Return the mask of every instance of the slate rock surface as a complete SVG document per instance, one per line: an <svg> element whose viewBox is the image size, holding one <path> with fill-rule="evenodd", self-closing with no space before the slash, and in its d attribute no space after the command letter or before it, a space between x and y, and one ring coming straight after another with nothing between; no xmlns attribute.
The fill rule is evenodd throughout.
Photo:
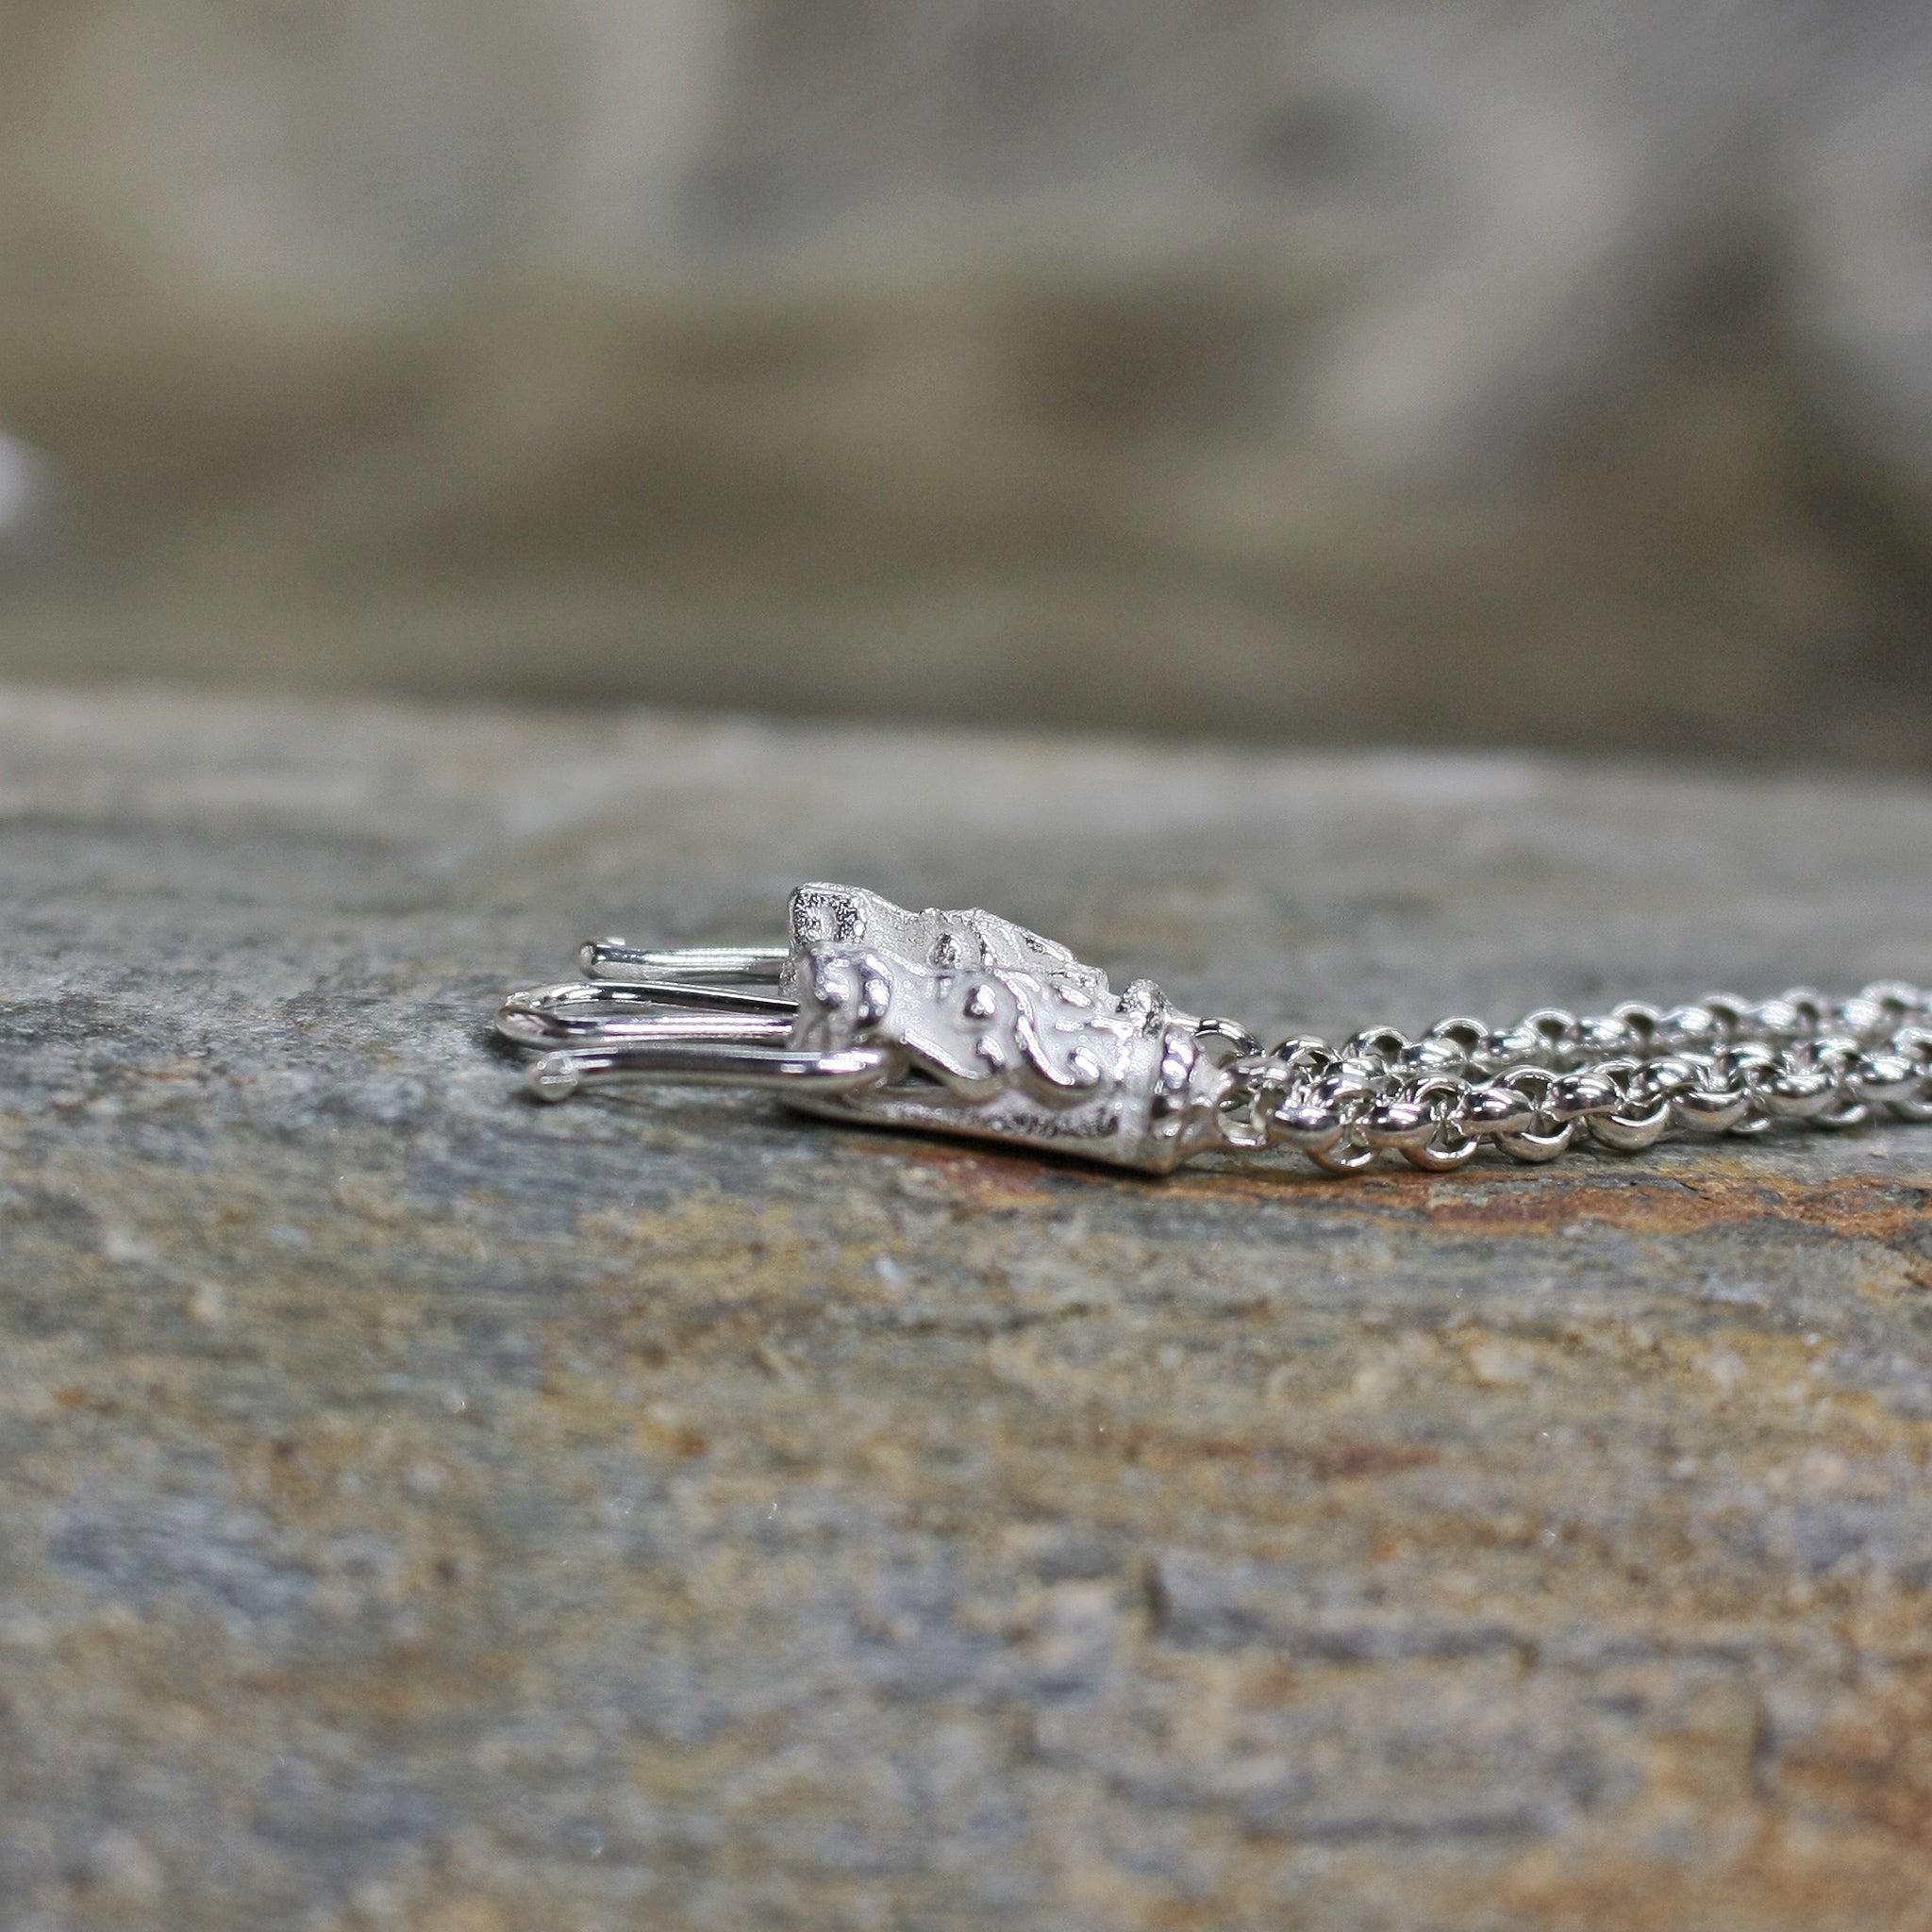
<svg viewBox="0 0 1932 1932"><path fill-rule="evenodd" d="M1194 1006L1275 1031L1793 982L1932 975L1932 791L1896 783L1737 781L1503 758L1287 757L617 716L599 721L18 691L0 704L6 970L0 1027L0 1921L10 1928L495 1932L529 1927L1546 1928L1899 1928L1932 1897L1932 1133L1907 1129L1340 1183L1286 1161L1206 1163L1166 1182L791 1118L752 1095L666 1091L539 1108L486 1039L502 991L562 973L587 932L693 941L763 937L799 877L851 877L913 904L989 904Z"/></svg>

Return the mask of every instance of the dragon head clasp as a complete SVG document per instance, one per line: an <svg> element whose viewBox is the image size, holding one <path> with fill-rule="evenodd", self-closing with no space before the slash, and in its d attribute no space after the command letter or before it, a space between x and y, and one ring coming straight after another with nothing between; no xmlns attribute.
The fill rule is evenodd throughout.
<svg viewBox="0 0 1932 1932"><path fill-rule="evenodd" d="M981 910L910 912L863 889L812 883L791 895L789 947L654 952L606 940L582 949L586 981L511 996L498 1030L521 1047L542 1051L532 1075L539 1092L559 1099L588 1079L653 1076L774 1086L797 1108L837 1120L981 1138L1163 1174L1206 1148L1224 1145L1223 1110L1235 1083L1230 1062L1258 1046L1232 1023L1202 1020L1173 1008L1153 981L1137 980L1116 994L1105 974L1041 935Z"/></svg>

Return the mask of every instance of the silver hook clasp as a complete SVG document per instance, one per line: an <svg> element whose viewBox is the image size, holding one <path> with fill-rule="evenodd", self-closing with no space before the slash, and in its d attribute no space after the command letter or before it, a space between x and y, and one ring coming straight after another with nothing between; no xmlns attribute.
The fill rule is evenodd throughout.
<svg viewBox="0 0 1932 1932"><path fill-rule="evenodd" d="M980 910L910 912L864 890L823 884L799 887L790 901L790 946L659 951L607 939L579 950L585 980L511 994L497 1019L498 1034L537 1058L529 1077L541 1097L562 1100L587 1083L640 1078L771 1088L800 1108L834 1119L975 1136L1164 1173L1203 1148L1228 1144L1222 1113L1236 1081L1230 1063L1259 1047L1241 1027L1177 1012L1149 980L1114 993L1104 974L1049 940Z"/></svg>
<svg viewBox="0 0 1932 1932"><path fill-rule="evenodd" d="M548 1102L566 1099L585 1084L652 1077L692 1084L771 1086L781 1091L808 1083L830 1092L877 1081L891 1071L890 1056L878 1048L835 1053L795 1052L787 1045L794 1030L798 1002L778 990L790 955L786 948L645 950L618 940L589 941L578 951L588 979L514 992L504 1003L495 1024L499 1037L539 1056L528 1074L533 1092Z"/></svg>

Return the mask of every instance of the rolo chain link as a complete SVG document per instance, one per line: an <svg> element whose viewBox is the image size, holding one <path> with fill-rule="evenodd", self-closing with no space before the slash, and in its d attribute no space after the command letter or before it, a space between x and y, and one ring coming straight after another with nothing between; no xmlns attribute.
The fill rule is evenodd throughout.
<svg viewBox="0 0 1932 1932"><path fill-rule="evenodd" d="M1491 1142L1519 1162L1548 1162L1585 1137L1617 1151L1639 1152L1671 1133L1757 1135L1783 1121L1833 1129L1858 1126L1883 1108L1907 1121L1932 1122L1932 995L1911 985L1883 981L1838 1002L1803 989L1759 1003L1717 993L1670 1009L1627 1002L1598 1017L1546 1008L1498 1032L1471 1018L1445 1019L1413 1041L1391 1027L1368 1028L1337 1046L1307 1036L1236 1058L1221 1121L1225 1144L1236 1148L1292 1147L1334 1174L1357 1174L1388 1151L1430 1173L1459 1169Z"/></svg>

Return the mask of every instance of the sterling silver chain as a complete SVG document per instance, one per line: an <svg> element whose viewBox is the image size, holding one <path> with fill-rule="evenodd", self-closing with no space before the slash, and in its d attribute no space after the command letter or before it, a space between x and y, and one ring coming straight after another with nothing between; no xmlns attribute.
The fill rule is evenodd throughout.
<svg viewBox="0 0 1932 1932"><path fill-rule="evenodd" d="M1635 1153L1674 1131L1752 1136L1783 1122L1846 1129L1882 1111L1932 1123L1932 996L1913 986L1882 982L1837 1002L1802 989L1756 1004L1723 994L1666 1009L1629 1002L1597 1017L1542 1008L1500 1032L1470 1018L1446 1019L1413 1041L1391 1027L1370 1028L1337 1045L1299 1036L1270 1051L1236 1023L1184 1014L1145 979L1119 990L1059 944L982 910L912 912L862 888L808 883L791 895L789 945L658 950L591 941L578 955L585 979L510 994L497 1019L499 1037L532 1057L531 1091L553 1102L589 1086L642 1079L760 1087L833 1120L974 1137L1163 1174L1214 1150L1295 1149L1334 1174L1357 1174L1387 1153L1431 1173L1458 1169L1491 1145L1520 1162L1547 1162L1583 1141Z"/></svg>
<svg viewBox="0 0 1932 1932"><path fill-rule="evenodd" d="M1447 1018L1412 1041L1391 1027L1366 1029L1337 1046L1308 1036L1288 1040L1271 1053L1238 1057L1221 1121L1225 1144L1241 1149L1290 1146L1334 1174L1358 1174L1386 1150L1430 1173L1458 1169L1491 1142L1520 1162L1554 1160L1585 1136L1619 1152L1641 1151L1671 1133L1756 1135L1783 1121L1833 1129L1860 1125L1883 1109L1907 1122L1932 1122L1932 996L1911 985L1883 981L1838 1002L1803 989L1759 1003L1720 994L1667 1009L1627 1002L1598 1017L1543 1008L1499 1032L1474 1019Z"/></svg>

